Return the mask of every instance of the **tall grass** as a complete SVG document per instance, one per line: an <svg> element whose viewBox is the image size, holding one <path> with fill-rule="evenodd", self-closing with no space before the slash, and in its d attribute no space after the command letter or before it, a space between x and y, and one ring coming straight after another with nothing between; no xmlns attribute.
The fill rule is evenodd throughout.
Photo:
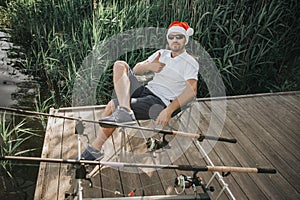
<svg viewBox="0 0 300 200"><path fill-rule="evenodd" d="M299 90L300 75L299 64L299 33L300 29L299 16L300 4L294 0L285 1L281 0L252 1L242 0L227 1L215 0L196 1L174 0L155 1L151 0L99 0L95 7L94 1L80 0L75 1L59 0L40 1L36 0L17 0L8 2L5 16L7 25L12 28L12 35L15 41L22 45L27 57L27 63L24 64L30 73L40 78L50 94L42 99L47 99L53 95L53 103L59 107L71 104L72 89L79 69L84 59L92 50L94 46L119 33L133 28L154 27L162 27L166 28L171 21L176 20L188 21L195 30L193 39L199 42L208 52L214 60L221 73L228 95L278 91ZM98 94L93 98L100 103L106 103L112 90L110 71L111 63L107 63L107 68L98 86ZM134 51L120 57L120 59L125 59L133 66L135 62L145 59L150 53L144 49L138 51ZM204 80L199 80L199 94L206 97L208 93Z"/></svg>
<svg viewBox="0 0 300 200"><path fill-rule="evenodd" d="M35 134L31 128L26 127L26 121L24 120L18 122L15 118L14 116L9 119L6 114L6 113L0 115L0 132L1 152L1 156L16 156L25 154L31 152L35 150L34 148L23 148L24 144L29 141L32 137L37 136L39 135ZM0 166L0 170L2 173L3 169L10 177L14 177L11 173L13 166L10 161L1 161Z"/></svg>

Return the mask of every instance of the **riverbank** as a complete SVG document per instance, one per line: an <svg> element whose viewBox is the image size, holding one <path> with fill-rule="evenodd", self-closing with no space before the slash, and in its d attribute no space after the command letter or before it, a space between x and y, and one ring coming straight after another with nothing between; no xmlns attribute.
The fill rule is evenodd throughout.
<svg viewBox="0 0 300 200"><path fill-rule="evenodd" d="M24 109L32 109L35 102L35 98L37 94L37 84L33 79L33 78L24 73L20 65L22 55L13 50L18 50L18 47L14 46L10 40L10 36L6 33L0 31L0 105L3 107L16 107ZM9 177L6 173L0 174L0 199L4 200L27 199L32 199L33 197L39 165L25 165L20 163L15 165L11 171L13 178ZM34 141L28 141L23 144L22 149L38 148L42 143L41 139L34 138ZM34 129L38 128L40 124L31 122ZM7 113L5 117L12 118L12 116ZM33 154L39 154L39 151L34 151ZM15 55L10 57L11 53Z"/></svg>
<svg viewBox="0 0 300 200"><path fill-rule="evenodd" d="M0 106L15 106L25 108L32 107L37 92L36 91L37 85L33 78L25 74L20 65L21 61L21 54L13 50L18 50L18 47L14 46L10 41L10 36L4 32L0 32ZM9 58L9 54L14 54L13 58Z"/></svg>

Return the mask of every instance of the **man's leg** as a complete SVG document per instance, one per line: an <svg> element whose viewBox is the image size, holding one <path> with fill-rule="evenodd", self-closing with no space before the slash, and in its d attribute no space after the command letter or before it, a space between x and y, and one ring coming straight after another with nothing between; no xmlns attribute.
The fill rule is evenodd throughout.
<svg viewBox="0 0 300 200"><path fill-rule="evenodd" d="M100 121L103 122L114 122L118 123L135 124L136 120L133 111L131 110L130 103L130 99L132 92L131 90L135 89L136 86L137 88L137 81L136 79L130 70L128 65L126 62L122 61L117 61L114 63L113 70L113 77L114 89L117 97L118 107L115 112L110 115L110 116L102 118Z"/></svg>
<svg viewBox="0 0 300 200"><path fill-rule="evenodd" d="M128 75L128 69L129 67L127 63L123 61L117 61L114 63L113 70L113 78L114 88L119 104L119 106L125 108L129 110L131 110L130 105L130 81Z"/></svg>
<svg viewBox="0 0 300 200"><path fill-rule="evenodd" d="M116 108L114 101L112 100L108 103L105 109L102 120L107 121L135 121L134 115L130 107L130 96L131 94L130 89L134 89L139 87L137 80L133 80L133 75L131 74L129 79L129 67L127 63L123 61L116 61L113 68L113 77L114 87L118 100L118 106L122 109L119 109L115 115L112 115ZM88 146L86 150L82 153L82 157L86 159L91 160L97 159L100 155L100 151L103 145L107 139L111 136L115 129L116 128L105 128L101 127L99 133L96 138L91 145Z"/></svg>
<svg viewBox="0 0 300 200"><path fill-rule="evenodd" d="M85 150L81 155L81 158L87 160L94 160L99 158L102 156L100 152L102 146L105 142L112 134L114 132L115 128L104 128L100 127L100 130L96 138L92 143L91 145L89 144ZM103 116L107 116L111 115L114 110L115 110L115 106L112 100L107 105L104 111Z"/></svg>
<svg viewBox="0 0 300 200"><path fill-rule="evenodd" d="M97 137L93 142L91 146L96 150L100 151L102 147L102 146L105 142L112 134L114 132L115 128L106 128L100 127L100 131L97 135ZM112 100L107 104L107 105L104 111L103 116L104 117L110 116L115 109L115 106Z"/></svg>

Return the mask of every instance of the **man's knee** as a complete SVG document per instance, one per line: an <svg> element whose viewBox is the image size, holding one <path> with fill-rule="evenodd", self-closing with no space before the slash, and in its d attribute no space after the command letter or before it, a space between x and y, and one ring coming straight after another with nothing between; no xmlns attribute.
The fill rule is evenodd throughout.
<svg viewBox="0 0 300 200"><path fill-rule="evenodd" d="M114 63L113 70L116 71L120 71L118 70L125 71L123 70L127 71L129 66L128 65L125 61L117 61Z"/></svg>

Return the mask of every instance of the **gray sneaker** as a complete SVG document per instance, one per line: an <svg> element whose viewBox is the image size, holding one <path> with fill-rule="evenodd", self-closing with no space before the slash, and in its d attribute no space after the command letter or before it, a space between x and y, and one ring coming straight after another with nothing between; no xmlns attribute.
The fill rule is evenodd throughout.
<svg viewBox="0 0 300 200"><path fill-rule="evenodd" d="M86 149L81 155L81 159L86 160L92 160L90 161L96 160L100 160L103 156L101 152L97 150L96 150L90 145L88 145Z"/></svg>
<svg viewBox="0 0 300 200"><path fill-rule="evenodd" d="M100 160L104 157L102 152L94 149L91 145L88 145L87 147L81 155L81 160L86 160L91 161ZM68 173L69 171L70 170L75 169L79 167L81 165L79 164L71 164L67 166ZM78 160L78 157L75 157L77 158L73 158L76 160Z"/></svg>
<svg viewBox="0 0 300 200"><path fill-rule="evenodd" d="M128 110L128 109L122 107L118 107L110 116L100 119L99 121L104 123L106 122L111 123L122 124L131 125L136 124L136 120L135 116L133 112Z"/></svg>

